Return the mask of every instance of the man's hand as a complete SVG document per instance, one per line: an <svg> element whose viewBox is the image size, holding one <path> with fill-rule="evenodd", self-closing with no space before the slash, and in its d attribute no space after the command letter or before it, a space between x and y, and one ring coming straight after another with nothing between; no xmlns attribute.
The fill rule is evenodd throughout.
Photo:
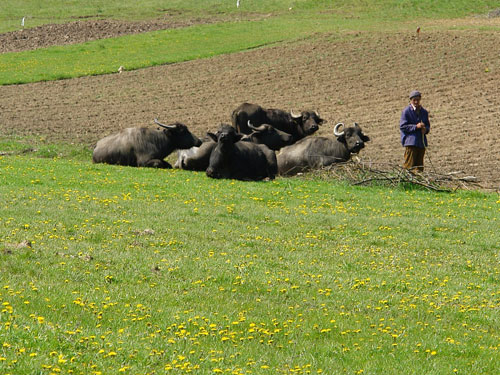
<svg viewBox="0 0 500 375"><path fill-rule="evenodd" d="M421 129L422 134L425 134L426 130L425 124L423 122L419 122L416 126L417 129Z"/></svg>

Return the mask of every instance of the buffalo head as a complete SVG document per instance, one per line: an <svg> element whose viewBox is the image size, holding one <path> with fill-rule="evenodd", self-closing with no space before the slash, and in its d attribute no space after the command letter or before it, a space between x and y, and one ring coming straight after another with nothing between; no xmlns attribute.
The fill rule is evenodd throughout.
<svg viewBox="0 0 500 375"><path fill-rule="evenodd" d="M186 125L177 122L170 125L166 125L159 122L155 118L155 123L160 126L167 137L169 139L175 144L177 149L188 149L194 146L199 147L203 142L189 131Z"/></svg>
<svg viewBox="0 0 500 375"><path fill-rule="evenodd" d="M319 126L327 122L327 121L321 118L317 111L303 111L299 114L295 113L291 110L290 114L294 122L300 127L301 127L303 132L305 136L310 135L316 132L319 128Z"/></svg>
<svg viewBox="0 0 500 375"><path fill-rule="evenodd" d="M354 123L354 126L345 128L343 123L338 123L334 128L334 134L340 142L346 144L347 149L352 153L359 153L359 151L365 147L365 142L371 141L369 137L363 134L360 126L356 123ZM338 129L343 128L343 131Z"/></svg>
<svg viewBox="0 0 500 375"><path fill-rule="evenodd" d="M236 129L229 125L222 124L216 134L208 133L207 134L216 144L215 148L210 155L209 165L206 171L207 176L214 178L230 178L231 173L230 166L234 151L234 144L239 141L244 135L237 133Z"/></svg>
<svg viewBox="0 0 500 375"><path fill-rule="evenodd" d="M215 142L223 146L233 144L241 140L243 134L238 133L235 128L229 125L225 124L221 124L218 130L215 134L208 132L207 135Z"/></svg>
<svg viewBox="0 0 500 375"><path fill-rule="evenodd" d="M252 131L249 135L245 135L242 139L244 141L249 141L260 144L264 144L272 150L278 150L285 146L292 144L294 140L293 136L290 134L280 130L268 124L263 124L257 127L253 126L248 120L248 126Z"/></svg>

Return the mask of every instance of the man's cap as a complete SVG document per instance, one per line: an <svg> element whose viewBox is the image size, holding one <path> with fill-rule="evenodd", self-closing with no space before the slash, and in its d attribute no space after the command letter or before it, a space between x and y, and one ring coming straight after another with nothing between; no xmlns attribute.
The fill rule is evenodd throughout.
<svg viewBox="0 0 500 375"><path fill-rule="evenodd" d="M417 90L415 90L411 92L409 96L410 100L411 99L415 97L421 97L421 93Z"/></svg>

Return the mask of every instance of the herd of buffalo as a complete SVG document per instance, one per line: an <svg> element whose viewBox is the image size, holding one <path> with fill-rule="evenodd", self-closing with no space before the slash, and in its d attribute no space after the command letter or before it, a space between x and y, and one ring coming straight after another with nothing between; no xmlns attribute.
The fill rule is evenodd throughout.
<svg viewBox="0 0 500 375"><path fill-rule="evenodd" d="M208 177L247 180L273 179L276 175L292 175L312 169L318 169L335 163L348 161L353 153L358 153L369 139L356 123L351 127L345 127L341 122L334 127L334 136L322 137L312 135L326 122L316 111L288 112L277 109L267 109L255 104L243 103L232 112L232 125L221 124L216 133L208 132L203 141L192 134L184 124L178 123L165 125L154 119L159 128L128 128L99 140L93 152L93 162L143 167L172 168L164 159L175 150L179 150L175 167L188 170L205 171Z"/></svg>

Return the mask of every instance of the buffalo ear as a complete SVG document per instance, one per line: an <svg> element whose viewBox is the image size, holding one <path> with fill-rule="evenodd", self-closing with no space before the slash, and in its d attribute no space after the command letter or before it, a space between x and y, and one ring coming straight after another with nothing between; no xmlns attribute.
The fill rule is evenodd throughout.
<svg viewBox="0 0 500 375"><path fill-rule="evenodd" d="M343 134L337 137L337 140L343 143L346 143L346 140L344 132Z"/></svg>
<svg viewBox="0 0 500 375"><path fill-rule="evenodd" d="M234 141L235 143L239 141L243 138L244 134L238 133L237 133L234 138Z"/></svg>
<svg viewBox="0 0 500 375"><path fill-rule="evenodd" d="M364 142L366 142L370 141L370 138L367 136L363 134L362 135L361 137Z"/></svg>
<svg viewBox="0 0 500 375"><path fill-rule="evenodd" d="M219 141L218 140L217 136L213 133L209 132L207 132L207 136L213 140L215 142Z"/></svg>

